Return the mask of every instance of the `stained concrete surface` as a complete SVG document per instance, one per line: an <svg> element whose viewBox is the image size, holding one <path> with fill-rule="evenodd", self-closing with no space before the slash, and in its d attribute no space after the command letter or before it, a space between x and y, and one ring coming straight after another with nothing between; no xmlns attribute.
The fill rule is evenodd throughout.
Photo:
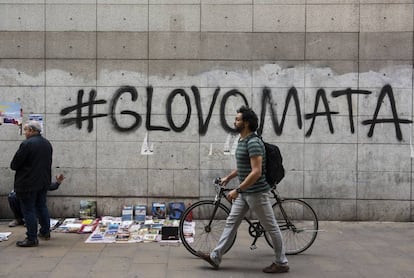
<svg viewBox="0 0 414 278"><path fill-rule="evenodd" d="M7 221L0 223L0 232L12 231L9 241L0 242L0 277L132 277L138 278L181 277L271 277L271 274L262 273L261 269L271 263L272 253L264 239L259 239L257 250L251 251L249 247L252 241L244 224L240 227L236 243L224 258L219 270L213 270L208 264L192 255L182 246L162 246L158 243L115 244L88 244L84 242L89 234L74 234L52 233L51 241L40 241L40 246L33 248L20 248L15 246L16 240L24 239L25 227L8 228ZM277 274L278 277L305 277L309 278L340 277L395 277L414 277L414 223L406 222L320 222L321 230L314 244L304 253L288 257L291 271L285 274Z"/></svg>

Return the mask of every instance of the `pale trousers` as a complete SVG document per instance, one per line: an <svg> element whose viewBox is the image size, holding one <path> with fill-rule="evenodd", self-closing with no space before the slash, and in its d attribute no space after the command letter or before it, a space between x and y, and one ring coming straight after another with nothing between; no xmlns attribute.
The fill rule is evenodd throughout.
<svg viewBox="0 0 414 278"><path fill-rule="evenodd" d="M230 213L226 220L226 224L222 234L216 247L210 254L211 259L216 263L220 264L225 250L228 249L244 217L250 208L253 212L254 211L265 231L271 237L274 248L274 252L275 258L273 262L279 264L286 264L288 261L286 257L282 239L282 236L273 211L268 192L261 192L259 193L241 193L233 203L231 209Z"/></svg>

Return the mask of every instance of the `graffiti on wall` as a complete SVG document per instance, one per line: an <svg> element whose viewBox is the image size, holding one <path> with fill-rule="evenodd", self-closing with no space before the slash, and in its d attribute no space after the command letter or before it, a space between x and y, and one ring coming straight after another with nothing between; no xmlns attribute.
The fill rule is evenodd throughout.
<svg viewBox="0 0 414 278"><path fill-rule="evenodd" d="M94 106L109 103L104 99L98 99L96 90L91 90L84 101L85 93L83 89L78 91L76 104L62 109L60 114L64 117L74 112L71 117L62 118L61 125L74 125L81 130L86 120L88 133L93 131L93 119L101 117L109 117L115 129L121 132L129 132L138 129L143 123L143 116L135 111L123 110L119 114L130 115L135 120L129 127L121 126L115 113L119 99L125 94L130 94L132 102L136 102L138 98L138 90L132 86L124 86L117 89L110 101L108 113L94 113ZM165 112L168 125L164 126L152 124L153 87L149 86L146 90L146 108L145 127L147 131L183 132L189 124L192 113L190 94L183 89L179 88L172 90L167 98ZM217 100L222 88L216 88L210 102L208 111L205 119L201 102L200 91L196 86L192 86L191 90L195 103L198 120L198 133L203 136L207 133L212 114L215 107L219 105L221 127L227 132L236 133L235 129L229 125L225 115L226 108L231 97L239 98L245 105L249 105L248 101L244 94L234 88L224 93L218 105ZM289 89L286 95L284 108L280 121L274 105L271 90L265 87L262 91L260 118L258 133L262 133L264 126L267 110L270 106L270 118L276 135L282 135L288 109L295 109L297 127L301 130L303 125L301 108L297 90L294 86ZM386 123L394 125L397 140L403 140L400 124L411 124L411 120L399 118L392 87L386 84L381 90L372 118L364 120L360 124L370 126L367 136L372 137L375 129L375 125L379 123ZM323 116L327 120L329 132L334 134L334 126L332 120L332 115L338 115L338 111L331 111L325 89L321 88L316 91L313 112L304 114L304 119L310 121L310 125L305 134L309 138L318 118ZM351 134L355 132L354 113L352 105L353 95L371 95L372 91L362 90L355 90L348 88L344 90L331 91L332 98L345 97L347 102L350 130ZM177 97L182 97L185 103L186 117L183 123L177 124L173 118L173 104ZM392 115L387 118L379 118L379 112L386 97L391 108Z"/></svg>

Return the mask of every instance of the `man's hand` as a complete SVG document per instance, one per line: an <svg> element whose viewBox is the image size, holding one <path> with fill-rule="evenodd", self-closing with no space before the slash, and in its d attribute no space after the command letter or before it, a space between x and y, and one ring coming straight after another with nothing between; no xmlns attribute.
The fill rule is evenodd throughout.
<svg viewBox="0 0 414 278"><path fill-rule="evenodd" d="M231 202L235 200L238 197L239 193L235 190L237 189L234 189L232 190L228 193L226 197L229 202Z"/></svg>
<svg viewBox="0 0 414 278"><path fill-rule="evenodd" d="M220 179L220 185L224 187L229 183L230 179L228 177L224 177Z"/></svg>
<svg viewBox="0 0 414 278"><path fill-rule="evenodd" d="M224 187L228 184L231 180L232 179L237 176L237 170L233 170L230 174L225 177L224 177L219 180L221 180L220 185Z"/></svg>
<svg viewBox="0 0 414 278"><path fill-rule="evenodd" d="M56 176L56 182L60 184L62 183L65 178L66 177L62 174L60 174Z"/></svg>

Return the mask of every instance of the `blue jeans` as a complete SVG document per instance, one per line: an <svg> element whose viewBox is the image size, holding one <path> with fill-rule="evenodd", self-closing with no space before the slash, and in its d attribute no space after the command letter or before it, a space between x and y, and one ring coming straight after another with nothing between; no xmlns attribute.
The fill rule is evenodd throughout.
<svg viewBox="0 0 414 278"><path fill-rule="evenodd" d="M273 212L268 192L262 192L258 193L241 193L233 203L231 209L230 213L226 221L225 227L216 248L211 252L210 257L216 263L220 265L224 251L228 249L230 244L236 233L245 215L248 211L250 209L255 212L261 224L265 230L271 237L274 249L275 260L272 262L279 264L284 264L288 262L285 253L281 233Z"/></svg>
<svg viewBox="0 0 414 278"><path fill-rule="evenodd" d="M23 198L19 198L22 211L25 220L27 231L26 235L28 239L32 241L37 240L37 234L38 222L37 218L39 218L39 223L41 227L39 232L42 234L46 234L50 233L50 218L46 202L47 190L39 190L41 191L36 191L25 193Z"/></svg>

